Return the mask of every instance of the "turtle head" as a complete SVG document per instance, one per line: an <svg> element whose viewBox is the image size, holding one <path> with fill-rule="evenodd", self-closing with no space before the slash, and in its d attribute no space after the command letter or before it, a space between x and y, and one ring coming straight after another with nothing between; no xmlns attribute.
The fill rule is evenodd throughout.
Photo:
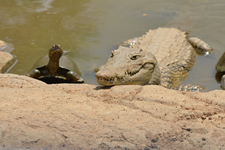
<svg viewBox="0 0 225 150"><path fill-rule="evenodd" d="M60 45L53 45L51 49L49 51L49 58L52 60L59 60L63 53L63 51L60 47Z"/></svg>

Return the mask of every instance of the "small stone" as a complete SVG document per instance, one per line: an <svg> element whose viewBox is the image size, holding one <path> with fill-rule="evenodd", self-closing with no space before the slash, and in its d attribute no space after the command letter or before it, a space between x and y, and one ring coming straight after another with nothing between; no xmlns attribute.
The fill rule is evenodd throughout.
<svg viewBox="0 0 225 150"><path fill-rule="evenodd" d="M206 118L206 116L204 115L200 117L202 118L201 119L205 120Z"/></svg>
<svg viewBox="0 0 225 150"><path fill-rule="evenodd" d="M155 143L158 141L158 137L156 137L151 140L154 144Z"/></svg>

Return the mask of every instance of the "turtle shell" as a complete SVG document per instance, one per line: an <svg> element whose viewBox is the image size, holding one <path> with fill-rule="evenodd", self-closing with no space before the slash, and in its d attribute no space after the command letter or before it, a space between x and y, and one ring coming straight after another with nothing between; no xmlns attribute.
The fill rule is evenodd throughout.
<svg viewBox="0 0 225 150"><path fill-rule="evenodd" d="M76 73L80 76L82 75L82 74L74 61L70 58L64 55L60 58L59 62L59 66L62 68L66 68L65 69L73 71ZM47 55L43 57L38 60L35 64L32 70L34 70L34 69L42 67L48 64L49 60L49 56Z"/></svg>

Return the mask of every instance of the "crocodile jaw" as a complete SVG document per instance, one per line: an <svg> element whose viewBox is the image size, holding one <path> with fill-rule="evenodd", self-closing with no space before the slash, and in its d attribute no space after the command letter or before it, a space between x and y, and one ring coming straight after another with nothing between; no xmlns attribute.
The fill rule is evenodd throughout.
<svg viewBox="0 0 225 150"><path fill-rule="evenodd" d="M123 46L123 48L119 48L118 50L113 51L107 63L99 68L99 70L95 75L98 84L106 86L119 85L141 85L148 84L150 81L154 71L157 64L157 62L155 58L151 53L147 53L139 49L124 48ZM138 58L133 59L134 57L132 56L138 56Z"/></svg>
<svg viewBox="0 0 225 150"><path fill-rule="evenodd" d="M136 71L132 72L128 71L124 71L123 74L124 75L118 75L113 68L113 70L104 69L100 69L95 75L96 79L98 84L106 86L121 85L141 85L148 84L151 78L151 75L147 72L153 72L154 70L154 65L147 63L142 65L138 68L136 68ZM150 71L142 68L146 67L147 66L151 66L152 69ZM139 78L141 74L148 74L150 75L145 77ZM101 66L104 67L105 69L105 66Z"/></svg>

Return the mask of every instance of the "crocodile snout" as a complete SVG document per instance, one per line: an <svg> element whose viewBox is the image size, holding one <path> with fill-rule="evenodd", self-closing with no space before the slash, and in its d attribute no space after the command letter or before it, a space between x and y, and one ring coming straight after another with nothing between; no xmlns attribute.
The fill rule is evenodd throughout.
<svg viewBox="0 0 225 150"><path fill-rule="evenodd" d="M115 78L115 74L110 71L107 69L102 69L98 71L95 75L96 78L106 79L109 80Z"/></svg>

